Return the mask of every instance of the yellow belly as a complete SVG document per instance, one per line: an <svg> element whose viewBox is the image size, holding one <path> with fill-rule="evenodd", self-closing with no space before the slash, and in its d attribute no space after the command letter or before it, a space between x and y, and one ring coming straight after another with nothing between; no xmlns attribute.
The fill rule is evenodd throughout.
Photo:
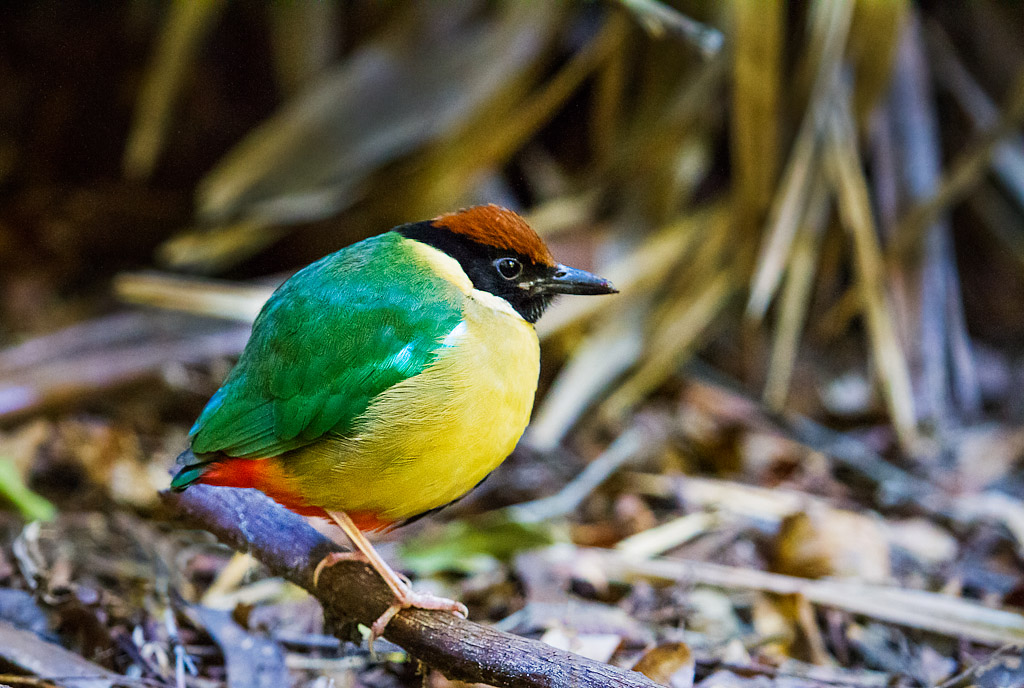
<svg viewBox="0 0 1024 688"><path fill-rule="evenodd" d="M446 504L464 495L503 461L514 448L529 421L539 372L539 345L534 328L507 307L495 307L495 297L472 290L466 294L464 322L446 339L445 345L435 362L421 373L388 389L369 406L350 436L327 438L296 452L288 467L309 503L335 510L372 513L384 520L402 520Z"/></svg>

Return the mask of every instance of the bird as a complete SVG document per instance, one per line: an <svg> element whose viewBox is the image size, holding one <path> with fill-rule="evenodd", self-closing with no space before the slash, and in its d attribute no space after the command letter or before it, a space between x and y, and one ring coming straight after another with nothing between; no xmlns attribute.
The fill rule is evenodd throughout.
<svg viewBox="0 0 1024 688"><path fill-rule="evenodd" d="M395 601L371 626L371 639L380 635L397 612L409 607L450 611L465 617L468 609L459 602L414 591L410 583L387 564L363 532L395 528L450 505L474 488L512 452L529 422L539 377L540 349L534 325L558 294L597 295L617 292L610 282L589 272L557 263L539 235L515 212L493 204L470 207L425 221L405 224L340 249L296 272L272 294L255 320L248 341L235 366L204 407L189 434L189 448L181 454L171 488L178 492L196 484L257 489L295 513L331 520L355 546L356 552L328 554L315 570L314 585L323 569L347 558L368 562L389 586Z"/></svg>

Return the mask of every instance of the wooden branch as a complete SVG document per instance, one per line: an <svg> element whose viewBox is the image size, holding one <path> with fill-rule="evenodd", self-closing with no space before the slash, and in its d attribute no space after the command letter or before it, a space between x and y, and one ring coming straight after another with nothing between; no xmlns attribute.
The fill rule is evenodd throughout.
<svg viewBox="0 0 1024 688"><path fill-rule="evenodd" d="M182 494L162 493L165 504L181 517L205 529L238 550L249 552L274 572L309 591L319 599L325 611L369 625L390 605L391 593L371 567L357 562L343 562L324 571L318 588L312 584L315 565L336 546L301 519L256 491L194 485ZM402 611L389 624L383 637L399 645L416 658L452 679L490 684L499 688L608 688L653 688L658 685L639 673L600 663L535 641L499 631L446 613L411 609Z"/></svg>

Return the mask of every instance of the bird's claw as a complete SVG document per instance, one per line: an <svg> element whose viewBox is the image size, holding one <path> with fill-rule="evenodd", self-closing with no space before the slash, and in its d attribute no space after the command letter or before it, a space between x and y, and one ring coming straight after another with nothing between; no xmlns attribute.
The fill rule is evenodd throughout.
<svg viewBox="0 0 1024 688"><path fill-rule="evenodd" d="M463 618L468 618L468 608L460 602L427 593L417 593L408 586L401 595L396 595L396 600L370 627L369 647L372 652L374 640L382 635L389 622L403 609L412 608L437 611L450 611Z"/></svg>
<svg viewBox="0 0 1024 688"><path fill-rule="evenodd" d="M313 579L314 587L318 587L319 579L325 569L344 561L355 561L363 563L369 563L368 559L361 552L331 552L322 559L317 565L313 574Z"/></svg>
<svg viewBox="0 0 1024 688"><path fill-rule="evenodd" d="M384 577L395 596L394 602L370 627L369 645L372 652L374 640L382 635L389 622L403 609L412 608L439 611L450 611L464 618L468 618L468 608L460 602L426 593L418 593L414 591L408 578L396 572L392 572L394 577L390 580ZM322 559L315 568L313 575L314 587L318 586L320 576L325 569L344 561L355 561L372 565L368 558L359 552L331 552Z"/></svg>

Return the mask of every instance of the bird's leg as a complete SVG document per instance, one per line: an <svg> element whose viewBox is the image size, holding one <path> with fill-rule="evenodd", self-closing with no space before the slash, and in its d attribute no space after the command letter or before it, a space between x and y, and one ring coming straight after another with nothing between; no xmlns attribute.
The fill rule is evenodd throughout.
<svg viewBox="0 0 1024 688"><path fill-rule="evenodd" d="M424 593L416 593L404 577L395 572L384 560L347 514L340 511L325 511L331 520L341 529L357 548L358 552L328 554L317 566L313 576L315 584L323 569L345 560L354 560L366 562L375 569L394 594L395 602L371 626L371 645L374 638L380 636L389 622L397 613L406 608L416 608L430 610L451 611L465 618L468 614L467 608L460 602Z"/></svg>

